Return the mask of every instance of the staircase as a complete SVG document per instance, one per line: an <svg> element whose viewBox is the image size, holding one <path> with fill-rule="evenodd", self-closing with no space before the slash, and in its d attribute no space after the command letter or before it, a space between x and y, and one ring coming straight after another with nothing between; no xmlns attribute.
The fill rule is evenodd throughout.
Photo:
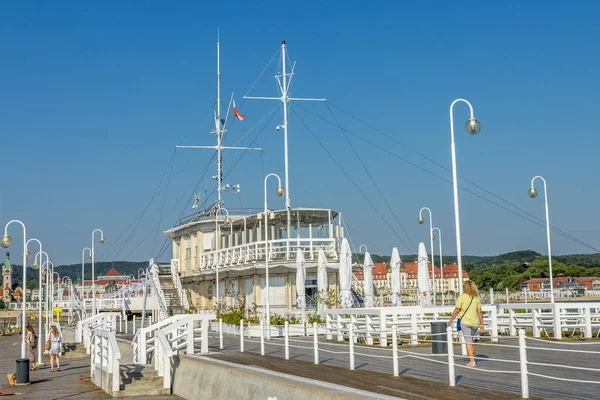
<svg viewBox="0 0 600 400"><path fill-rule="evenodd" d="M170 316L184 313L184 307L178 290L175 286L171 273L167 274L163 274L159 275L160 286L163 292L165 302Z"/></svg>
<svg viewBox="0 0 600 400"><path fill-rule="evenodd" d="M159 376L157 371L150 365L128 364L120 366L120 392L113 392L113 397L146 396L163 396L170 395L170 388L163 388L163 378Z"/></svg>

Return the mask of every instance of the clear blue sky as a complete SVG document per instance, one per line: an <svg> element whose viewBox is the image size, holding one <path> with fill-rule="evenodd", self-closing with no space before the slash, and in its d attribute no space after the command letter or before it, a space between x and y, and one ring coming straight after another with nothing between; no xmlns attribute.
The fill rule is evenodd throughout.
<svg viewBox="0 0 600 400"><path fill-rule="evenodd" d="M340 2L215 2L48 2L3 2L0 6L0 147L3 159L0 199L0 224L14 218L25 220L31 236L40 238L57 263L79 262L82 248L90 245L90 232L97 227L104 229L109 243L98 250L98 259L146 260L157 253L164 240L159 230L171 227L181 213L190 214L191 193L186 191L210 160L210 151L177 151L169 184L158 185L177 144L213 144L211 112L215 99L215 46L217 25L221 27L223 97L234 91L247 120L233 125L225 143L249 145L260 129L243 135L278 104L241 99L278 49L282 39L286 39L292 60L297 61L293 95L322 97L445 166L450 166L448 106L457 97L470 99L483 126L481 134L472 138L461 128L469 114L465 105L455 108L459 174L542 219L544 198L528 199L527 192L531 178L539 173L548 179L552 223L594 247L600 247L600 226L598 165L600 85L599 81L600 5L594 2L523 1L477 2ZM292 206L328 206L343 212L355 246L366 242L374 253L389 253L395 245L406 255L406 249L304 127L305 122L402 236L401 230L355 157L339 129L316 118L312 113L334 120L324 104L302 104L291 113L290 132ZM434 212L434 223L444 231L444 253L455 255L452 186L359 140L351 139L413 242L428 241L427 227L415 224L420 207L429 206ZM546 254L545 229L461 191L463 254L487 255L529 248ZM226 196L227 207L262 207L262 174L276 172L283 176L283 137L273 127L282 121L277 113L255 141L266 153L245 154L225 182L242 184L242 194ZM450 174L329 106L341 126L447 179ZM557 254L591 252L588 248L554 234L553 251ZM276 95L273 64L250 93L254 95ZM134 230L127 226L141 213L158 186L159 194ZM236 163L239 153L224 155L227 171ZM279 209L284 203L271 195L270 205ZM21 246L17 228L10 229L16 245ZM123 231L121 251L114 242Z"/></svg>

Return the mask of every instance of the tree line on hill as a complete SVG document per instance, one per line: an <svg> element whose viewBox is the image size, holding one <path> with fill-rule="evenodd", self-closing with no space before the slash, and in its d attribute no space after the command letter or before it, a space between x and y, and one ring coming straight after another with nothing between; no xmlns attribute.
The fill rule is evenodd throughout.
<svg viewBox="0 0 600 400"><path fill-rule="evenodd" d="M546 256L530 250L511 252L494 256L463 256L463 265L470 277L478 286L482 290L494 289L500 291L505 289L518 290L521 282L531 278L548 278L548 260ZM594 254L578 254L553 256L553 271L554 275L562 274L575 277L594 276L600 277L600 253ZM146 269L149 262L114 261L116 262L101 262L95 263L95 271L96 277L104 275L112 266L123 275L132 275L137 278L139 269ZM72 278L74 282L80 282L81 274L81 264L55 266L55 272L59 273L61 277L68 276ZM38 287L38 271L27 267L27 289ZM18 266L13 264L13 288L22 283L22 269ZM390 262L390 256L381 256L372 254L373 262ZM91 263L85 263L85 280L91 280ZM411 262L417 262L417 255L402 255L402 261ZM456 263L456 256L443 256L444 264ZM353 260L361 264L364 259L364 254L353 254ZM436 254L436 266L439 258Z"/></svg>

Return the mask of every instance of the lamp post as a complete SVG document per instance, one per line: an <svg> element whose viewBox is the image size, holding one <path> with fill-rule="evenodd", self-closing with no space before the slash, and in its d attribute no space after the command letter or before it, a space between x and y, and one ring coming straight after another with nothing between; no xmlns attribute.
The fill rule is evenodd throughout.
<svg viewBox="0 0 600 400"><path fill-rule="evenodd" d="M432 230L432 236L433 240L435 240L435 236L433 235L433 231L437 230L438 231L439 243L439 251L440 269L441 273L440 276L440 280L442 300L441 305L443 306L445 305L444 300L445 295L444 288L444 276L443 269L442 248L442 238L441 231L438 227L434 227Z"/></svg>
<svg viewBox="0 0 600 400"><path fill-rule="evenodd" d="M96 297L95 284L95 253L94 249L95 239L95 233L100 231L101 236L99 240L100 243L105 243L105 239L103 231L100 229L96 229L92 231L92 245L91 249L92 271L92 315L95 316L96 314L96 300L95 295Z"/></svg>
<svg viewBox="0 0 600 400"><path fill-rule="evenodd" d="M215 217L215 228L216 258L216 301L215 303L218 308L220 299L219 296L219 271L220 257L219 253L220 249L220 234L218 220L219 212L224 210L226 214L226 218L223 224L226 224L230 222L229 214L226 208L221 207L216 210Z"/></svg>
<svg viewBox="0 0 600 400"><path fill-rule="evenodd" d="M92 256L92 251L89 247L85 247L82 251L82 267L81 272L81 294L80 294L83 303L84 284L85 278L84 280L85 274L84 275L85 258L85 252L87 249L89 253L88 256L91 260Z"/></svg>
<svg viewBox="0 0 600 400"><path fill-rule="evenodd" d="M451 142L452 169L454 204L455 227L456 233L456 249L458 269L459 289L459 293L463 294L462 256L460 230L460 220L458 196L457 169L456 164L456 154L454 134L454 127L453 108L456 103L462 102L468 105L470 110L470 117L464 126L468 134L475 135L481 131L481 124L474 116L474 111L472 106L466 99L455 99L450 106L450 120Z"/></svg>
<svg viewBox="0 0 600 400"><path fill-rule="evenodd" d="M26 271L28 255L30 256L27 247L27 243L26 228L24 223L18 220L13 220L6 223L4 235L0 240L0 245L5 248L9 248L12 244L13 240L8 234L8 228L13 222L21 225L23 229L23 245L24 247L22 259L23 267L23 278L22 309L22 327L21 334L22 338L21 343L21 358L26 360L26 344L25 340L26 334L26 302L25 287L27 279L26 278Z"/></svg>
<svg viewBox="0 0 600 400"><path fill-rule="evenodd" d="M54 311L54 307L55 294L57 294L57 292L55 292L55 288L57 285L60 287L60 274L57 272L52 272L51 279L52 277L52 284L51 289L52 287L52 293L51 298L52 296L52 311ZM54 275L58 276L57 277L58 284L56 282L54 279ZM54 312L52 315L52 322L54 322ZM60 320L57 314L58 323L60 324Z"/></svg>
<svg viewBox="0 0 600 400"><path fill-rule="evenodd" d="M32 238L27 241L27 244L32 241L37 242L40 248L40 252L37 253L35 257L32 265L32 269L39 271L38 292L38 335L41 335L42 329L42 270L41 266L42 256L46 252L43 252L43 248L42 244L38 239ZM41 346L38 346L38 355L37 364L41 364L41 357L42 355L41 350ZM38 254L40 259L40 263L37 262Z"/></svg>
<svg viewBox="0 0 600 400"><path fill-rule="evenodd" d="M435 276L434 262L433 233L432 214L431 210L427 207L422 207L420 211L419 210L418 224L424 224L424 219L422 215L422 210L427 210L429 213L429 232L430 244L431 254L432 276L432 282L434 290L433 293L433 304L436 305L437 303L437 290Z"/></svg>
<svg viewBox="0 0 600 400"><path fill-rule="evenodd" d="M543 182L544 188L545 206L546 228L547 239L548 255L549 267L550 283L550 287L551 303L555 302L554 294L552 266L551 251L550 227L549 216L549 212L547 190L547 185L546 181L543 177L539 176L535 176L531 182L531 186L528 192L529 197L533 198L537 197L538 193L537 189L534 186L534 180L539 179Z"/></svg>
<svg viewBox="0 0 600 400"><path fill-rule="evenodd" d="M49 293L49 288L51 276L50 265L54 266L53 265L52 261L48 260L42 264L42 269L43 267L46 280L46 291L45 289L46 295L46 334L48 335L50 322L49 315L52 311L51 306L51 301Z"/></svg>
<svg viewBox="0 0 600 400"><path fill-rule="evenodd" d="M274 173L269 173L264 179L264 225L265 239L264 237L265 245L265 260L266 282L266 319L267 339L270 339L270 293L269 270L269 253L268 230L268 216L267 193L267 179L272 176L278 178L278 186L276 190L277 197L282 197L286 192L282 186L280 177Z"/></svg>

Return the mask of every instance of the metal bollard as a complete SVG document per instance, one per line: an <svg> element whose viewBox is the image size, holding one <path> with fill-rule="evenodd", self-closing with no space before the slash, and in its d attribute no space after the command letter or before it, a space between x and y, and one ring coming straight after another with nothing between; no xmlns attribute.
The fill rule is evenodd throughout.
<svg viewBox="0 0 600 400"><path fill-rule="evenodd" d="M526 339L525 332L522 328L518 331L519 343L520 369L521 375L522 397L526 399L529 398L528 375L527 364L526 343Z"/></svg>
<svg viewBox="0 0 600 400"><path fill-rule="evenodd" d="M219 320L219 345L221 350L224 348L223 343L223 321L221 317Z"/></svg>
<svg viewBox="0 0 600 400"><path fill-rule="evenodd" d="M288 360L289 360L289 322L287 321L285 321L284 326L284 339L285 355L285 359Z"/></svg>
<svg viewBox="0 0 600 400"><path fill-rule="evenodd" d="M350 370L354 370L355 369L354 350L354 340L353 323L349 323L349 354L350 366Z"/></svg>
<svg viewBox="0 0 600 400"><path fill-rule="evenodd" d="M314 364L317 365L319 364L318 342L318 340L317 323L313 321L313 332L314 352Z"/></svg>
<svg viewBox="0 0 600 400"><path fill-rule="evenodd" d="M244 323L242 318L240 321L240 352L244 353Z"/></svg>
<svg viewBox="0 0 600 400"><path fill-rule="evenodd" d="M447 329L448 364L449 372L449 385L453 388L456 384L455 368L454 361L453 335L452 328L450 325Z"/></svg>
<svg viewBox="0 0 600 400"><path fill-rule="evenodd" d="M264 332L264 320L261 320L260 323L260 341L261 351L261 355L265 356L265 351Z"/></svg>
<svg viewBox="0 0 600 400"><path fill-rule="evenodd" d="M393 376L399 376L398 354L397 331L397 326L393 324L392 329L392 346L393 368Z"/></svg>

